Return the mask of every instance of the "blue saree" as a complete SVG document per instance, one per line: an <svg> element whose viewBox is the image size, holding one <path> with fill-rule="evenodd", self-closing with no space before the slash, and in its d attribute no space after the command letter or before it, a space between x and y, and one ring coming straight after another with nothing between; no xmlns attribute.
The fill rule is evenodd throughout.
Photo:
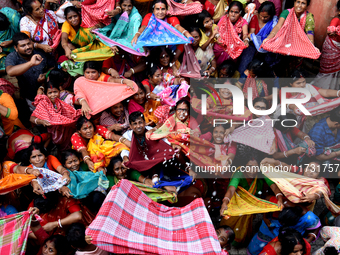
<svg viewBox="0 0 340 255"><path fill-rule="evenodd" d="M261 28L257 35L253 34L251 34L251 38L258 52L263 53L267 53L267 51L261 48L260 48L262 43L264 39L266 39L272 30L275 26L277 24L278 20L277 16L274 16L272 20L268 21L262 29Z"/></svg>

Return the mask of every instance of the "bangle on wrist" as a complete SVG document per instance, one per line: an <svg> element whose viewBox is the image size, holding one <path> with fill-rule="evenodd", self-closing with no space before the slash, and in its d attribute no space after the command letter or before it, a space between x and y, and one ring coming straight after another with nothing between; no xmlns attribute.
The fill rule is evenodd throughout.
<svg viewBox="0 0 340 255"><path fill-rule="evenodd" d="M283 152L283 153L286 159L288 156L286 155L286 151Z"/></svg>
<svg viewBox="0 0 340 255"><path fill-rule="evenodd" d="M137 31L136 34L141 34L141 32Z"/></svg>
<svg viewBox="0 0 340 255"><path fill-rule="evenodd" d="M338 90L337 93L337 97L339 97L339 94L340 90Z"/></svg>
<svg viewBox="0 0 340 255"><path fill-rule="evenodd" d="M283 194L281 193L277 193L276 196L277 199L278 197L279 196L283 196Z"/></svg>
<svg viewBox="0 0 340 255"><path fill-rule="evenodd" d="M27 171L29 168L30 167L26 167L24 171L26 175L27 173L28 175Z"/></svg>
<svg viewBox="0 0 340 255"><path fill-rule="evenodd" d="M83 161L86 162L87 159L90 159L90 156L87 155L83 157Z"/></svg>
<svg viewBox="0 0 340 255"><path fill-rule="evenodd" d="M34 122L35 122L36 125L40 125L37 123L38 119L37 117Z"/></svg>
<svg viewBox="0 0 340 255"><path fill-rule="evenodd" d="M187 30L185 30L182 32L183 36L186 31L187 33Z"/></svg>
<svg viewBox="0 0 340 255"><path fill-rule="evenodd" d="M132 74L135 74L135 70L132 68L129 69L132 71Z"/></svg>
<svg viewBox="0 0 340 255"><path fill-rule="evenodd" d="M57 223L58 221L58 226L61 228L63 228L61 223L61 219L58 219Z"/></svg>
<svg viewBox="0 0 340 255"><path fill-rule="evenodd" d="M319 200L321 197L322 196L318 193L314 193L318 196Z"/></svg>
<svg viewBox="0 0 340 255"><path fill-rule="evenodd" d="M228 200L228 204L230 202L230 198L228 197L224 197L222 201L225 202L223 201Z"/></svg>
<svg viewBox="0 0 340 255"><path fill-rule="evenodd" d="M233 162L231 158L228 158L228 160L230 163L231 166Z"/></svg>
<svg viewBox="0 0 340 255"><path fill-rule="evenodd" d="M309 234L313 235L315 239L314 240L318 239L317 238L317 236L313 233L309 233Z"/></svg>
<svg viewBox="0 0 340 255"><path fill-rule="evenodd" d="M44 87L42 86L41 86L38 88L44 91Z"/></svg>
<svg viewBox="0 0 340 255"><path fill-rule="evenodd" d="M146 176L143 181L143 183L144 185L147 178Z"/></svg>
<svg viewBox="0 0 340 255"><path fill-rule="evenodd" d="M112 74L110 72L112 68L109 68L108 70L108 74Z"/></svg>
<svg viewBox="0 0 340 255"><path fill-rule="evenodd" d="M307 136L304 136L303 140L306 140L306 138L312 139L309 137L311 136L305 135Z"/></svg>
<svg viewBox="0 0 340 255"><path fill-rule="evenodd" d="M121 79L120 83L123 84L124 79Z"/></svg>

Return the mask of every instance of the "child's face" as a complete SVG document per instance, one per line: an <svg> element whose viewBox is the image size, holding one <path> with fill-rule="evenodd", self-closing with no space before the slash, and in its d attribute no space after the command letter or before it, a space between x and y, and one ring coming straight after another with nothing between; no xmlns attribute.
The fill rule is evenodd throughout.
<svg viewBox="0 0 340 255"><path fill-rule="evenodd" d="M232 96L232 94L229 89L225 88L221 88L219 91L220 96L225 99L230 99Z"/></svg>
<svg viewBox="0 0 340 255"><path fill-rule="evenodd" d="M85 78L91 80L97 80L99 78L100 74L97 70L89 68L87 68L84 73Z"/></svg>
<svg viewBox="0 0 340 255"><path fill-rule="evenodd" d="M162 72L159 68L153 75L151 78L149 75L150 82L154 85L159 85L162 81Z"/></svg>
<svg viewBox="0 0 340 255"><path fill-rule="evenodd" d="M55 103L55 99L60 97L60 91L56 88L48 88L46 93L47 97L51 100L52 103Z"/></svg>
<svg viewBox="0 0 340 255"><path fill-rule="evenodd" d="M225 129L221 126L218 126L214 128L213 133L213 140L215 144L219 144L223 143Z"/></svg>
<svg viewBox="0 0 340 255"><path fill-rule="evenodd" d="M312 162L308 164L304 171L304 176L311 178L317 179L320 173L320 166L319 164L315 162Z"/></svg>
<svg viewBox="0 0 340 255"><path fill-rule="evenodd" d="M205 29L210 30L212 28L213 24L213 20L209 17L208 17L206 18L205 18L203 22L203 27L204 25Z"/></svg>
<svg viewBox="0 0 340 255"><path fill-rule="evenodd" d="M224 229L222 228L218 228L216 231L217 236L220 244L221 248L230 249L230 244L228 242L229 237L228 236Z"/></svg>

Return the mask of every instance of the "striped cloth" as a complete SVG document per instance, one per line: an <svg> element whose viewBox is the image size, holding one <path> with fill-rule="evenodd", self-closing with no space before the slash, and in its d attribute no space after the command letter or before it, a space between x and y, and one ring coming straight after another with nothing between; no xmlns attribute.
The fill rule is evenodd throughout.
<svg viewBox="0 0 340 255"><path fill-rule="evenodd" d="M322 52L320 60L320 73L324 73L328 74L333 73L340 71L340 59L339 57L340 53L340 49L328 35L325 40L322 48Z"/></svg>
<svg viewBox="0 0 340 255"><path fill-rule="evenodd" d="M2 218L0 218L0 255L18 255L25 254L28 234L29 233L30 225L32 219L32 215L30 215L28 211L24 211L26 212L21 212L13 215L9 215Z"/></svg>
<svg viewBox="0 0 340 255"><path fill-rule="evenodd" d="M168 6L169 7L167 13L167 15L174 16L184 16L196 14L201 13L203 9L203 5L198 1L196 2L192 2L188 4L186 4L178 3L172 0L167 0Z"/></svg>
<svg viewBox="0 0 340 255"><path fill-rule="evenodd" d="M111 18L108 17L105 12L107 10L113 10L115 6L115 1L111 0L112 1L102 0L97 0L95 4L87 5L82 4L81 12L82 20L83 21L81 26L87 28L93 27L99 23L104 23L107 27L111 22Z"/></svg>
<svg viewBox="0 0 340 255"><path fill-rule="evenodd" d="M268 168L261 167L261 170L264 175L275 183L286 197L293 203L301 203L301 198L304 197L304 194L314 194L321 191L324 197L327 208L333 213L340 215L340 208L331 201L329 197L331 193L329 189L323 180L310 178L296 174L288 172L283 171L279 172L272 171Z"/></svg>
<svg viewBox="0 0 340 255"><path fill-rule="evenodd" d="M318 59L321 54L319 50L313 45L305 33L296 16L293 7L283 25L274 38L270 39L264 44L262 44L262 48L267 51L281 54L313 59Z"/></svg>
<svg viewBox="0 0 340 255"><path fill-rule="evenodd" d="M93 238L92 243L101 249L109 252L121 254L172 254L176 255L195 254L226 254L221 249L211 220L202 199L197 199L185 207L180 208L174 207L170 208L166 206L154 202L128 180L122 180L111 189L95 219L85 232Z"/></svg>

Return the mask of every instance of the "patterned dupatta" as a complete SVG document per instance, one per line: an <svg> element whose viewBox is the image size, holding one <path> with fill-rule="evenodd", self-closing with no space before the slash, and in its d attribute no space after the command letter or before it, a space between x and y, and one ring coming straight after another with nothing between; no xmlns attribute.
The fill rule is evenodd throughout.
<svg viewBox="0 0 340 255"><path fill-rule="evenodd" d="M219 39L220 45L228 54L232 59L235 59L240 56L242 52L246 47L246 46L240 38L239 36L242 32L242 26L244 22L244 20L241 16L234 25L232 24L228 16L226 15L221 18L221 19L218 24L220 37Z"/></svg>
<svg viewBox="0 0 340 255"><path fill-rule="evenodd" d="M37 23L30 17L33 22L36 23L36 28L34 33L32 37L34 42L42 42L43 38L44 32L48 35L49 39L48 45L54 48L56 48L58 45L61 39L61 30L59 30L57 21L56 21L50 13L46 10L45 9L45 13L44 18L43 18ZM44 31L44 25L47 21L48 31Z"/></svg>
<svg viewBox="0 0 340 255"><path fill-rule="evenodd" d="M259 97L263 90L265 94L265 96L268 96L269 94L267 85L264 80L260 79L253 78L249 76L248 76L244 85L243 90L244 93L246 98L247 98L247 96L249 86L252 90L252 98L253 100L258 97Z"/></svg>
<svg viewBox="0 0 340 255"><path fill-rule="evenodd" d="M90 32L91 31L87 28L81 27L81 25L77 33L76 34L75 38L72 40L72 44L79 45L77 46L83 47L89 44L95 40L96 38L96 36Z"/></svg>
<svg viewBox="0 0 340 255"><path fill-rule="evenodd" d="M182 4L183 3L178 3L172 0L166 0L168 4L169 8L168 7L167 15L174 16L184 16L196 14L201 13L203 9L203 5L198 1L196 1L186 4L188 3Z"/></svg>
<svg viewBox="0 0 340 255"><path fill-rule="evenodd" d="M320 55L320 52L311 42L304 31L305 23L306 25L307 11L302 15L299 22L296 15L294 9L291 9L290 12L281 28L275 36L264 44L261 45L262 48L267 51L281 54L314 59L318 59Z"/></svg>

